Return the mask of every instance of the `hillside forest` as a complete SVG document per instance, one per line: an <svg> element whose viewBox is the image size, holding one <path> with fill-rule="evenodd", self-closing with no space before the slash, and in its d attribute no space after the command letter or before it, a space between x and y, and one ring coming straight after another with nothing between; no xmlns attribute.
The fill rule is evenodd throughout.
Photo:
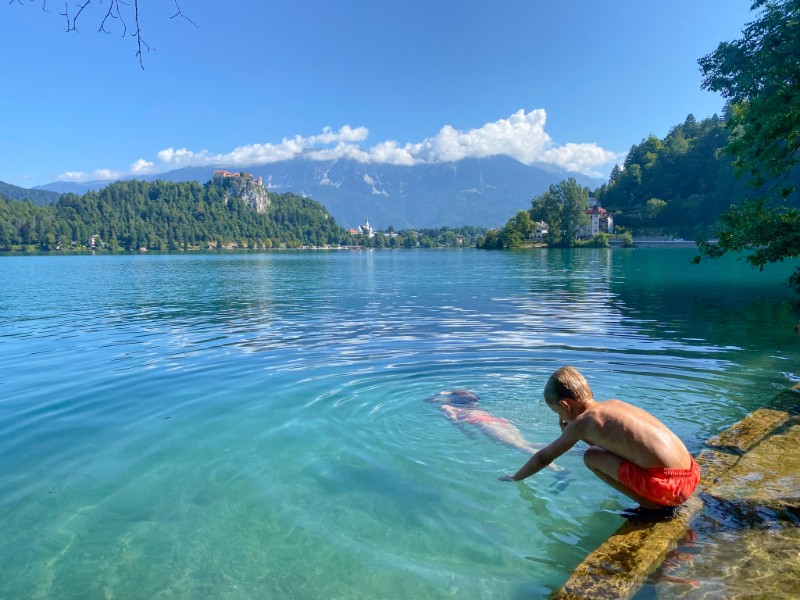
<svg viewBox="0 0 800 600"><path fill-rule="evenodd" d="M257 212L223 182L211 181L203 185L196 182L149 182L126 180L83 195L64 194L55 205L41 206L28 202L0 197L0 250L53 251L107 250L114 251L214 249L219 248L260 249L355 245L365 247L428 247L473 245L484 229L475 227L430 229L424 230L366 234L353 234L345 231L321 204L307 198L291 194L269 194L269 208L263 213Z"/></svg>
<svg viewBox="0 0 800 600"><path fill-rule="evenodd" d="M766 182L756 189L747 177L741 177L734 171L734 158L725 151L730 141L730 131L725 125L725 119L715 115L699 121L690 114L682 124L674 126L662 140L651 134L640 143L632 146L623 163L614 167L608 181L592 192L587 187L575 192L566 181L550 188L571 192L584 200L577 210L584 210L590 197L594 197L598 204L613 214L616 231L642 236L674 236L692 239L705 236L726 210L761 195L768 196L774 192ZM527 217L519 213L510 219L504 228L480 242L483 247L491 248L519 246L529 233L533 222L546 216L542 209L553 189L533 199ZM800 173L796 168L782 184L797 188L800 183ZM800 206L797 191L787 197L788 206ZM563 242L568 244L574 240L568 239ZM573 197L568 192L564 198Z"/></svg>

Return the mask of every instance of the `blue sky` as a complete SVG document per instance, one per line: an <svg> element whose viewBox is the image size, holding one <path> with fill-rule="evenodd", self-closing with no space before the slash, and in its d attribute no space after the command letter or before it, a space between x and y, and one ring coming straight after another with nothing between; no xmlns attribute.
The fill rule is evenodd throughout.
<svg viewBox="0 0 800 600"><path fill-rule="evenodd" d="M437 0L237 1L179 0L181 9L197 26L175 17L175 0L139 0L143 38L156 50L144 54L144 71L138 66L134 37L123 37L114 23L109 34L96 33L108 4L94 0L78 20L79 33L64 31L63 2L35 0L17 0L0 5L0 47L5 91L0 95L0 180L27 188L53 181L115 178L194 165L226 164L235 168L304 154L319 159L346 156L365 161L409 164L506 153L528 163L545 162L583 173L604 175L649 133L662 137L691 112L699 119L721 111L724 102L717 94L701 91L697 59L713 50L721 41L738 39L745 23L754 19L749 0L610 0Z"/></svg>

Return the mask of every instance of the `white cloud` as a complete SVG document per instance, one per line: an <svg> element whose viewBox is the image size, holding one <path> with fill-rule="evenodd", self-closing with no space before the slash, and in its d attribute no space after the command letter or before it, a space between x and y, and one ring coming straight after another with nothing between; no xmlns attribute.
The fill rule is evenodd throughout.
<svg viewBox="0 0 800 600"><path fill-rule="evenodd" d="M595 172L598 166L609 164L620 159L618 154L604 149L594 143L580 144L569 143L563 146L547 150L544 154L543 162L555 164L567 170L592 175L600 175Z"/></svg>
<svg viewBox="0 0 800 600"><path fill-rule="evenodd" d="M130 168L130 172L133 174L146 174L154 172L154 163L147 161L143 159L139 159L133 163Z"/></svg>
<svg viewBox="0 0 800 600"><path fill-rule="evenodd" d="M206 150L195 151L185 148L166 148L157 153L158 164L141 158L130 166L128 174L137 175L189 166L224 166L230 168L250 167L295 158L301 156L314 160L350 159L365 163L405 165L454 161L466 158L478 158L501 154L510 156L526 164L541 163L551 164L567 170L592 175L600 175L601 168L619 160L620 156L593 143L568 143L557 147L545 129L547 115L545 109L537 109L526 112L521 109L507 118L488 123L478 128L463 131L446 124L433 136L416 143L401 144L393 140L386 140L368 148L363 145L369 134L368 128L345 125L337 130L326 126L318 135L285 137L280 143L263 143L240 146L226 153L213 153ZM81 181L93 178L102 178L99 173L115 173L106 178L117 178L122 174L100 169L92 174L80 172L67 172L60 177L66 180Z"/></svg>
<svg viewBox="0 0 800 600"><path fill-rule="evenodd" d="M566 170L595 175L598 168L620 158L618 154L604 149L594 143L569 143L559 147L555 147L550 136L545 132L546 114L545 109L536 109L526 114L523 110L519 110L508 118L489 123L479 128L463 132L446 125L433 137L422 143L421 153L428 162L452 161L468 157L484 157L501 154L510 156L526 164L541 163L553 164Z"/></svg>
<svg viewBox="0 0 800 600"><path fill-rule="evenodd" d="M546 149L552 145L552 140L544 130L547 115L543 109L537 109L526 114L524 110L520 110L507 119L502 119L485 125L480 128L462 132L448 125L444 126L436 136L429 141L429 149L437 160L457 160L467 157L483 157L501 154L512 156L521 162L530 163L539 160Z"/></svg>
<svg viewBox="0 0 800 600"><path fill-rule="evenodd" d="M113 180L118 179L124 175L122 172L107 169L97 169L91 172L75 171L70 171L63 173L58 176L58 180L65 181L79 182L97 180Z"/></svg>
<svg viewBox="0 0 800 600"><path fill-rule="evenodd" d="M326 126L319 135L307 137L296 135L291 138L285 138L278 144L269 143L240 146L227 153L213 154L206 150L195 152L185 148L178 149L168 148L157 153L158 160L166 167L175 168L187 166L208 166L223 165L233 167L244 167L292 159L320 146L335 144L343 157L349 150L358 150L357 143L364 141L369 133L365 127L353 128L346 125L336 131Z"/></svg>

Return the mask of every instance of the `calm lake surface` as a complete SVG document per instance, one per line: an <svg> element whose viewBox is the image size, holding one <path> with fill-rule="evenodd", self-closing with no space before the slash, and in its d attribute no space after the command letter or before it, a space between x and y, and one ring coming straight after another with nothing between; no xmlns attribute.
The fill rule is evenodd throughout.
<svg viewBox="0 0 800 600"><path fill-rule="evenodd" d="M516 470L527 457L480 435L467 436L423 399L441 390L466 387L480 395L485 409L514 421L531 442L547 442L557 435L559 426L540 395L548 375L560 365L573 364L585 373L598 398L618 397L648 409L670 425L695 453L707 439L798 380L800 351L794 293L781 286L792 266L780 265L761 273L734 259L690 265L694 250L600 250L492 252L470 250L285 252L241 254L7 257L0 259L0 466L0 598L32 598L538 598L561 585L576 565L623 522L614 512L631 504L584 469L579 451L558 461L570 472L563 481L547 470L521 484L498 482L498 476Z"/></svg>

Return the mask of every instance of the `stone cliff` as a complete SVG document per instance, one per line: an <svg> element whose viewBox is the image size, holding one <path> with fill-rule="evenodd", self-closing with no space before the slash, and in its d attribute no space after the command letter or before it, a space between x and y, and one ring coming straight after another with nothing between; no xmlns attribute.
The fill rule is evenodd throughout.
<svg viewBox="0 0 800 600"><path fill-rule="evenodd" d="M216 171L214 174L214 181L227 187L226 199L232 196L242 198L246 204L259 213L266 213L271 203L267 189L263 186L263 181L261 177L254 179L252 175L245 173L232 173L225 171Z"/></svg>

